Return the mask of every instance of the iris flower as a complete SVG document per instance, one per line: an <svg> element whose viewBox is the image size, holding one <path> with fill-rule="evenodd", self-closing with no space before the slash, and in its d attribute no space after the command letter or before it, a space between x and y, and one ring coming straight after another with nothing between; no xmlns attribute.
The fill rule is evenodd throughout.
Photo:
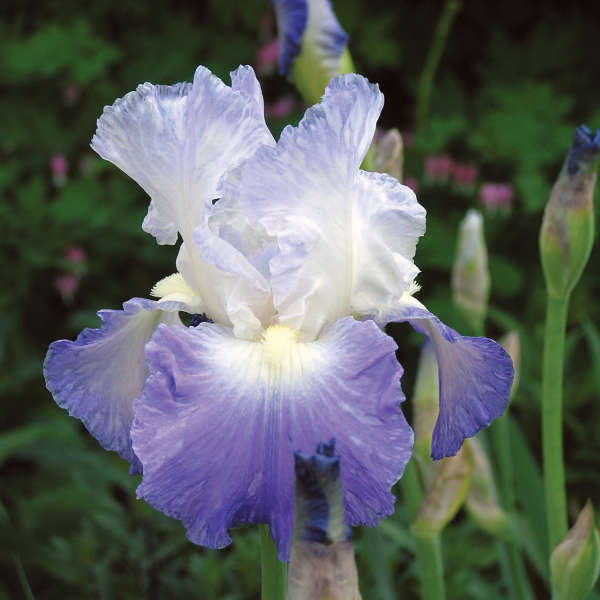
<svg viewBox="0 0 600 600"><path fill-rule="evenodd" d="M338 73L341 57L349 38L339 23L333 11L329 0L273 0L278 25L280 50L279 59L279 69L281 74L288 73L296 59L302 51L307 51L313 54L319 64L326 65L330 73L330 77Z"/></svg>
<svg viewBox="0 0 600 600"><path fill-rule="evenodd" d="M135 298L124 303L123 310L100 310L101 328L84 330L75 341L59 340L50 346L44 368L47 385L58 404L80 420L102 445L130 461L133 472L144 472L137 494L159 510L184 522L190 541L217 549L231 542L228 529L240 523L268 523L282 560L288 556L293 526L294 451L311 452L321 440L334 436L344 467L342 474L348 523L372 525L393 511L392 485L399 479L412 451L413 434L400 410L402 369L395 358L396 343L380 329L389 321L407 321L431 338L440 365L440 408L432 448L434 458L455 454L464 439L488 424L505 409L512 379L512 364L503 349L489 339L463 337L443 324L413 297L417 268L413 262L416 244L425 229L425 212L411 190L385 174L361 171L359 167L369 146L384 99L378 86L355 74L340 76L328 85L321 103L309 109L297 127L287 127L276 144L264 122L262 92L251 67L234 70L231 88L200 66L192 82L168 86L144 84L103 110L91 147L134 179L152 198L142 227L161 244L173 244L181 237L176 273L159 282L151 292L158 300ZM186 328L178 313L206 314Z"/></svg>
<svg viewBox="0 0 600 600"><path fill-rule="evenodd" d="M294 83L309 104L318 101L331 78L354 70L349 52L346 47L349 38L337 20L329 0L272 0L277 18L279 37L279 69L281 74L292 73Z"/></svg>

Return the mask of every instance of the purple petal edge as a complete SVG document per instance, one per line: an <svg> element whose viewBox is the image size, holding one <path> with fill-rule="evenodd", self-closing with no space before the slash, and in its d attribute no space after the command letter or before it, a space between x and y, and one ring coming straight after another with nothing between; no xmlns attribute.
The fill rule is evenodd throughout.
<svg viewBox="0 0 600 600"><path fill-rule="evenodd" d="M132 474L141 472L141 465L132 448L129 434L132 418L131 406L134 398L140 394L148 372L142 349L159 322L180 323L177 312L184 309L178 302L158 302L141 298L135 298L123 303L123 310L101 310L97 313L101 321L100 328L85 328L75 340L57 340L50 345L44 363L43 370L46 386L59 406L67 410L70 416L78 418L105 449L115 451L123 458L130 462Z"/></svg>
<svg viewBox="0 0 600 600"><path fill-rule="evenodd" d="M386 315L385 322L396 321L408 321L414 329L428 336L433 344L438 364L439 376L439 412L432 438L431 456L435 460L456 455L465 438L473 436L483 428L489 426L494 419L502 415L508 405L514 373L512 361L502 346L489 338L462 336L425 309L414 307L405 307L398 312Z"/></svg>

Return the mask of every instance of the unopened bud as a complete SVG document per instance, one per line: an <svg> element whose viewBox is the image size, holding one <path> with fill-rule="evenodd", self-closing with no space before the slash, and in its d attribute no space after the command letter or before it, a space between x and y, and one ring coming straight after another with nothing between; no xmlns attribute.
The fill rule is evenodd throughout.
<svg viewBox="0 0 600 600"><path fill-rule="evenodd" d="M402 136L398 130L394 128L389 130L379 139L374 142L374 154L373 167L375 171L386 173L402 182L403 162L403 143Z"/></svg>
<svg viewBox="0 0 600 600"><path fill-rule="evenodd" d="M600 157L600 129L594 135L585 125L576 129L575 135L559 177L554 185L550 198L546 206L540 236L540 245L542 264L549 294L557 298L567 298L581 276L590 255L594 236L593 195L597 168Z"/></svg>
<svg viewBox="0 0 600 600"><path fill-rule="evenodd" d="M360 600L357 571L355 562L353 545L350 541L350 531L346 521L343 492L340 475L340 456L334 456L334 439L327 444L320 443L314 455L306 455L299 452L295 453L295 471L296 475L294 536L291 548L286 599L291 600Z"/></svg>
<svg viewBox="0 0 600 600"><path fill-rule="evenodd" d="M559 545L554 550L551 557L551 575L553 591L553 600L585 600L593 587L600 572L600 537L595 524L594 513L592 503L588 499L576 522Z"/></svg>
<svg viewBox="0 0 600 600"><path fill-rule="evenodd" d="M491 535L505 539L510 539L510 521L506 513L500 506L489 460L486 452L478 438L474 437L468 440L473 456L473 472L466 502L467 509L477 524L485 531Z"/></svg>
<svg viewBox="0 0 600 600"><path fill-rule="evenodd" d="M472 452L468 444L464 444L455 456L442 459L435 463L432 477L425 491L424 497L414 527L415 531L426 532L439 532L452 520L464 502L469 488L473 467L473 459Z"/></svg>
<svg viewBox="0 0 600 600"><path fill-rule="evenodd" d="M476 333L482 328L487 311L490 287L490 277L488 269L488 260L483 231L483 217L477 210L469 210L459 226L458 249L452 273L452 284L455 304Z"/></svg>

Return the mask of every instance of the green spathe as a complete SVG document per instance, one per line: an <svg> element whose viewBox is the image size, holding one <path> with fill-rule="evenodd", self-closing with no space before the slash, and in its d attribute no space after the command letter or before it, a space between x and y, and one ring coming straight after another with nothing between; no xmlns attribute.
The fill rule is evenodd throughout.
<svg viewBox="0 0 600 600"><path fill-rule="evenodd" d="M600 536L596 527L592 502L588 500L576 522L559 545L555 549L551 557L551 575L554 600L585 600L593 587L600 572Z"/></svg>

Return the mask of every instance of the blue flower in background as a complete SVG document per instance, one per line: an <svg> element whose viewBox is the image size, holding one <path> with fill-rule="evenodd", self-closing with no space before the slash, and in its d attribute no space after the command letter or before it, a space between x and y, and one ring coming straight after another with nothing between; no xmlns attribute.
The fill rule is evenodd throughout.
<svg viewBox="0 0 600 600"><path fill-rule="evenodd" d="M329 0L272 0L276 13L278 25L280 48L279 65L280 73L285 74L289 72L292 65L304 46L308 47L325 62L329 63L332 75L339 73L339 61L348 40L348 36L338 22L332 9Z"/></svg>
<svg viewBox="0 0 600 600"><path fill-rule="evenodd" d="M276 144L264 123L262 93L252 70L244 66L233 72L231 88L199 66L192 83L167 86L142 85L103 111L91 147L135 179L152 198L142 227L161 243L174 243L181 237L176 273L160 281L151 292L158 300L132 299L119 311L100 311L101 329L83 331L75 342L60 340L50 346L44 368L47 385L59 405L81 420L105 448L119 452L143 477L137 495L185 524L190 541L218 549L231 541L227 529L241 523L268 523L282 559L288 556L293 527L294 451L309 452L333 434L344 466L341 476L349 525L372 524L393 511L392 485L399 479L412 450L413 435L398 406L403 399L395 342L379 328L389 321L407 321L431 338L439 362L440 410L431 448L434 458L455 454L465 437L473 434L505 410L512 379L512 363L502 348L487 338L464 338L443 324L413 297L418 270L413 261L417 241L425 228L425 213L412 191L387 175L359 170L372 138L384 98L377 87L356 74L333 79L319 104L308 110L297 128L287 127ZM177 313L205 314L208 320L184 328Z"/></svg>
<svg viewBox="0 0 600 600"><path fill-rule="evenodd" d="M272 0L274 5L277 18L279 37L279 68L281 75L293 71L294 81L308 102L317 102L331 78L337 75L353 71L352 64L346 49L348 37L340 25L333 11L329 0Z"/></svg>

